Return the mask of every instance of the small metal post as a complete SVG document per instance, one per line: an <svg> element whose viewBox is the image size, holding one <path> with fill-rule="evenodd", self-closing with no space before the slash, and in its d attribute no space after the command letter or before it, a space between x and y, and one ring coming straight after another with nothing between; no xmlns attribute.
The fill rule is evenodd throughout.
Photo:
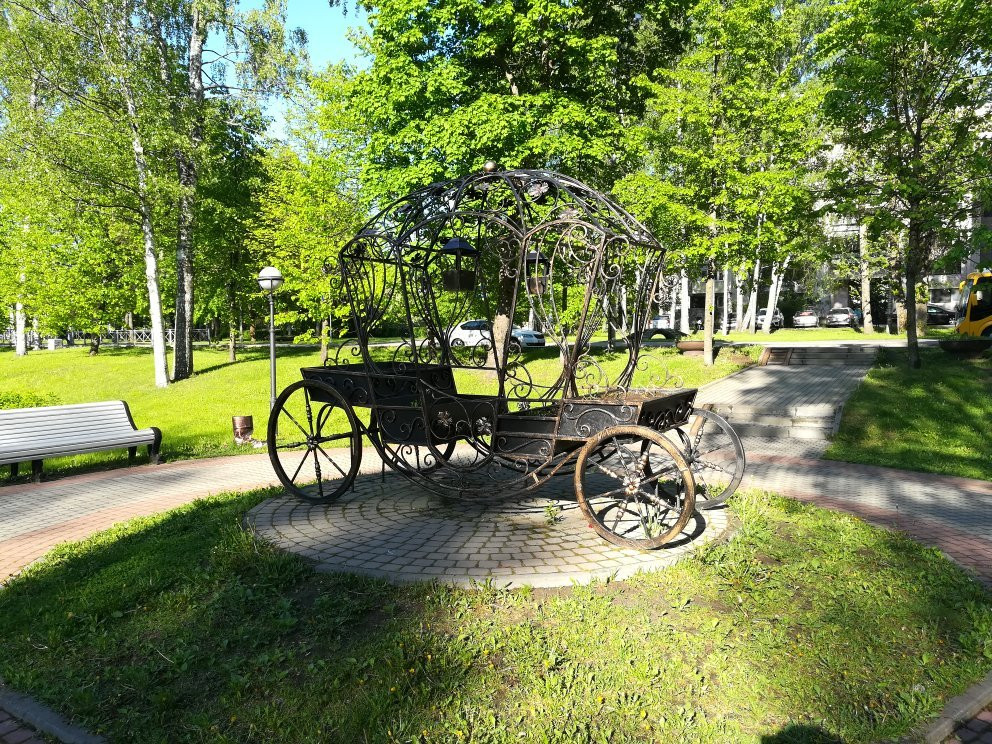
<svg viewBox="0 0 992 744"><path fill-rule="evenodd" d="M274 409L276 401L276 361L275 338L274 311L274 293L270 290L269 295L270 321L269 326L270 354L270 410Z"/></svg>

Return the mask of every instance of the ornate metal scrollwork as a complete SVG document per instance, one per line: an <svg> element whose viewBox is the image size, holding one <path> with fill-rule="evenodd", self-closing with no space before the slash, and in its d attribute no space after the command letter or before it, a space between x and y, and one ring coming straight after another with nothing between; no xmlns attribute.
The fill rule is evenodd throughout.
<svg viewBox="0 0 992 744"><path fill-rule="evenodd" d="M661 307L667 286L661 271L663 249L640 223L608 197L568 177L547 171L514 170L482 173L422 188L385 207L340 253L341 278L348 295L358 338L336 348L327 371L355 404L372 407L376 443L391 466L441 493L467 493L494 479L502 492L530 490L574 461L575 438L588 437L605 427L636 423L641 404L627 401L635 374L651 373L651 386L672 386L682 382L641 356L640 337L655 307ZM595 335L608 325L621 331L627 358L601 358ZM514 336L519 325L537 332L547 348L530 348ZM376 342L375 333L400 337L400 342ZM569 441L558 439L567 429Z"/></svg>

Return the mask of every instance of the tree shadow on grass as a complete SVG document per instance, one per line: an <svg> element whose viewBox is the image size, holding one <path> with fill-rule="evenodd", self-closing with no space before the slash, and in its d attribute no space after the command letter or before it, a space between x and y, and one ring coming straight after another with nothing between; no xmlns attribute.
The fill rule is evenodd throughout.
<svg viewBox="0 0 992 744"><path fill-rule="evenodd" d="M466 684L472 665L448 649L443 637L422 631L419 613L434 591L430 585L398 588L381 581L355 576L314 574L304 561L261 544L241 529L240 516L261 497L248 495L197 502L159 517L139 520L76 545L62 546L0 590L0 674L15 688L30 692L91 730L116 741L244 740L293 741L358 741L363 732L401 731L405 718L424 725L430 708Z"/></svg>

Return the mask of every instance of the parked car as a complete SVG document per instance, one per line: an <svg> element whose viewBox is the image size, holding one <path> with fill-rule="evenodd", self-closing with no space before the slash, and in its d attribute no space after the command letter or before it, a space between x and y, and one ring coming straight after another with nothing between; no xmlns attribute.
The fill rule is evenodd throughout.
<svg viewBox="0 0 992 744"><path fill-rule="evenodd" d="M492 345L492 331L491 322L484 320L470 320L461 323L453 329L449 335L449 343L454 346L473 346L477 345L488 346ZM540 348L547 344L543 333L524 328L514 327L511 332L512 337L511 346L515 344L521 348Z"/></svg>
<svg viewBox="0 0 992 744"><path fill-rule="evenodd" d="M827 313L826 320L827 327L855 327L857 323L856 315L852 309L848 307L833 308Z"/></svg>
<svg viewBox="0 0 992 744"><path fill-rule="evenodd" d="M646 325L643 337L644 340L649 340L656 335L662 335L666 338L670 338L672 333L670 318L666 315L657 315L650 319Z"/></svg>
<svg viewBox="0 0 992 744"><path fill-rule="evenodd" d="M953 323L957 313L945 309L937 305L931 304L927 304L927 324L932 326L941 325L949 325Z"/></svg>
<svg viewBox="0 0 992 744"><path fill-rule="evenodd" d="M779 308L776 307L773 313L771 321L771 329L780 329L783 325L784 321L784 317ZM759 329L763 328L767 312L767 308L761 308L758 312L756 322L756 327Z"/></svg>
<svg viewBox="0 0 992 744"><path fill-rule="evenodd" d="M524 328L514 327L511 331L512 338L511 347L515 342L522 348L541 348L546 346L546 339L542 332Z"/></svg>
<svg viewBox="0 0 992 744"><path fill-rule="evenodd" d="M819 324L819 317L815 309L811 308L806 308L796 313L793 317L793 326L796 328L816 328Z"/></svg>

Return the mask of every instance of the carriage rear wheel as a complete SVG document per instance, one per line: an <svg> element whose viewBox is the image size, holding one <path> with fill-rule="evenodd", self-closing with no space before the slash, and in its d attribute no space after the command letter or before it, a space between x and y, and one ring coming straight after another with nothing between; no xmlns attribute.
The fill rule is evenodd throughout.
<svg viewBox="0 0 992 744"><path fill-rule="evenodd" d="M709 509L723 504L737 489L741 482L745 468L745 455L741 439L727 420L721 416L707 409L695 408L686 424L676 430L682 450L696 481L696 506L702 509Z"/></svg>
<svg viewBox="0 0 992 744"><path fill-rule="evenodd" d="M580 451L575 469L574 482L579 505L597 533L609 542L620 546L644 550L661 547L680 534L693 514L695 501L695 482L687 462L678 448L656 430L641 426L620 426L606 429L589 440Z"/></svg>
<svg viewBox="0 0 992 744"><path fill-rule="evenodd" d="M362 454L361 427L352 407L336 389L318 381L301 380L285 388L277 399L269 417L267 443L270 460L281 483L294 496L312 503L326 503L336 498L350 487L358 473Z"/></svg>

